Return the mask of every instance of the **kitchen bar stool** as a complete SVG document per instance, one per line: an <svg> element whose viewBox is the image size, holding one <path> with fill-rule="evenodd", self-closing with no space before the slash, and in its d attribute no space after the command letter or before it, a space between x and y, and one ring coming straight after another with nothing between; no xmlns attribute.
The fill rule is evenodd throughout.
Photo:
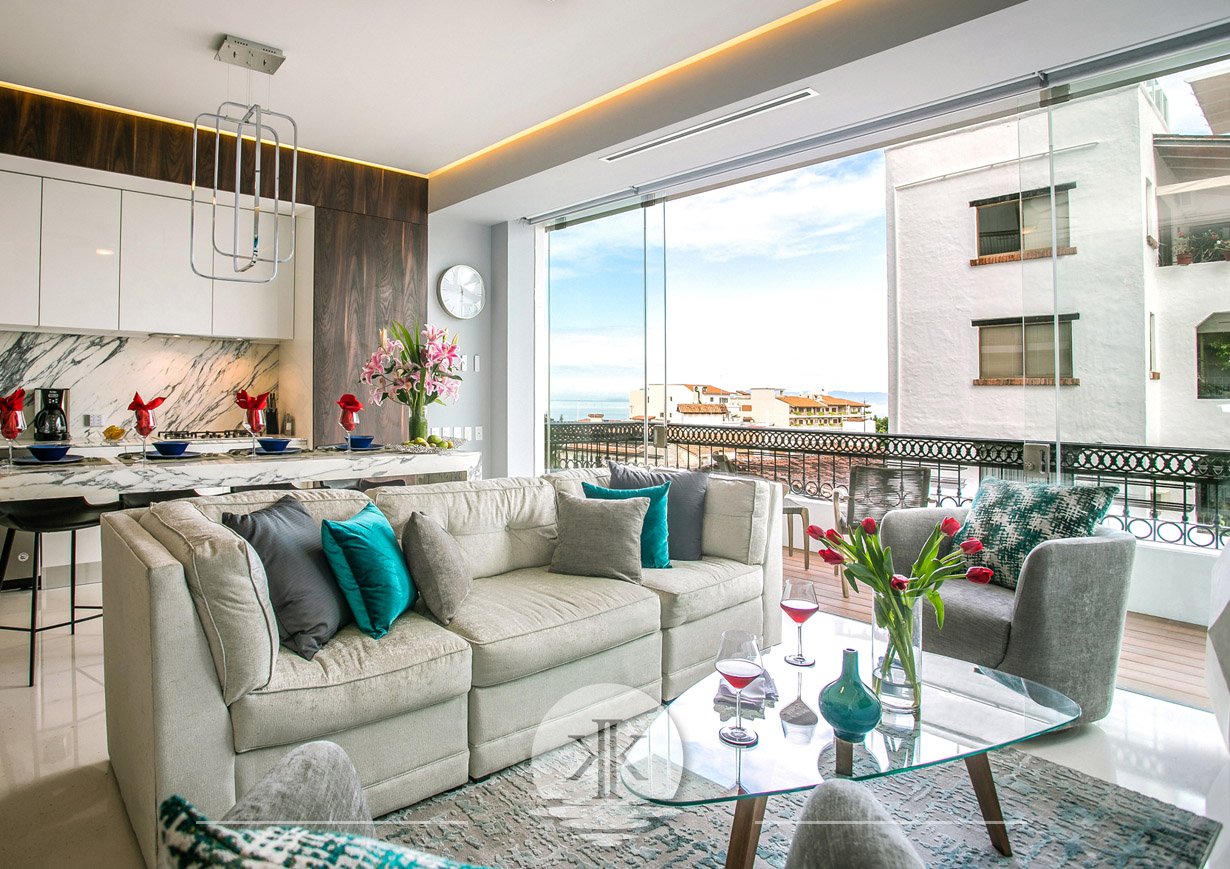
<svg viewBox="0 0 1230 869"><path fill-rule="evenodd" d="M77 617L78 609L101 610L102 606L76 605L76 531L99 526L102 514L119 509L119 502L92 504L82 497L55 498L0 502L0 526L6 529L3 549L0 553L0 588L7 568L16 532L20 531L34 534L30 619L29 627L0 625L0 630L20 631L30 633L28 684L33 687L36 649L36 635L47 630L68 626L74 635L76 623L101 618L101 612L82 618ZM38 596L43 580L43 533L70 532L70 618L66 622L44 625L37 625Z"/></svg>
<svg viewBox="0 0 1230 869"><path fill-rule="evenodd" d="M229 487L232 493L270 490L298 490L300 487L290 482L275 483L243 485Z"/></svg>
<svg viewBox="0 0 1230 869"><path fill-rule="evenodd" d="M157 503L187 498L198 497L198 492L194 489L127 492L120 493L119 504L121 509L145 508Z"/></svg>

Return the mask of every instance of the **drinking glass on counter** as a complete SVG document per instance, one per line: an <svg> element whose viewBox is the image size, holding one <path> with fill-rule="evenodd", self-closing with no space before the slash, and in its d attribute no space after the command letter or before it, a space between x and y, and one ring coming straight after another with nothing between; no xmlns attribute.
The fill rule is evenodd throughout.
<svg viewBox="0 0 1230 869"><path fill-rule="evenodd" d="M138 409L135 413L134 429L142 439L141 462L145 463L148 459L148 436L152 434L156 427L155 417L152 409Z"/></svg>
<svg viewBox="0 0 1230 869"><path fill-rule="evenodd" d="M339 422L345 433L346 448L347 452L352 451L351 437L359 422L359 418L356 412L343 410Z"/></svg>
<svg viewBox="0 0 1230 869"><path fill-rule="evenodd" d="M0 420L0 432L8 443L8 456L7 467L14 468L13 457L14 441L23 433L27 426L24 414L22 409L9 409L4 411L2 420Z"/></svg>
<svg viewBox="0 0 1230 869"><path fill-rule="evenodd" d="M245 417L242 426L250 435L252 444L251 455L256 457L257 445L257 436L264 432L266 424L266 411L262 408L248 408L245 412Z"/></svg>

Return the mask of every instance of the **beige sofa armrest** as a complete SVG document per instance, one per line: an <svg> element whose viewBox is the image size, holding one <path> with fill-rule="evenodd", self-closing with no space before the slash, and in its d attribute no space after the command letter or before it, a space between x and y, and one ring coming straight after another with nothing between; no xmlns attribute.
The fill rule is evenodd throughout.
<svg viewBox="0 0 1230 869"><path fill-rule="evenodd" d="M782 589L782 563L781 534L783 490L780 484L754 478L725 476L713 474L706 498L702 550L705 555L728 558L748 564L761 566L764 573L764 587L762 593L763 643L766 647L781 641L781 615L779 607Z"/></svg>
<svg viewBox="0 0 1230 869"><path fill-rule="evenodd" d="M106 515L102 519L104 668L108 749L111 765L147 865L156 861L158 803L175 792L185 796L208 816L221 817L235 802L234 750L229 713L224 702L209 647L189 594L182 565L133 518L137 510Z"/></svg>

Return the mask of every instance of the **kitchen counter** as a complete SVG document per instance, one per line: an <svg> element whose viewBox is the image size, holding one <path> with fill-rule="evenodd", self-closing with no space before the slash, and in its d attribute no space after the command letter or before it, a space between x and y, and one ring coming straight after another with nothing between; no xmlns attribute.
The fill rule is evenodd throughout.
<svg viewBox="0 0 1230 869"><path fill-rule="evenodd" d="M116 500L118 493L182 489L207 489L256 484L447 474L464 474L468 479L481 476L481 453L453 450L440 454L416 454L391 451L353 452L317 450L279 456L257 457L212 454L201 458L148 460L144 463L95 454L79 464L19 466L0 470L0 501L81 495L98 502Z"/></svg>

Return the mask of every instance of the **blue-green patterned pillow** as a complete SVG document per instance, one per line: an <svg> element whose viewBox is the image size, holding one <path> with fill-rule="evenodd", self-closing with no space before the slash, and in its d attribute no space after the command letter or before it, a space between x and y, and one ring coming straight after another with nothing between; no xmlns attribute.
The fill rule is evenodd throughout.
<svg viewBox="0 0 1230 869"><path fill-rule="evenodd" d="M160 807L161 834L163 849L161 867L192 867L269 865L299 869L321 869L325 867L343 867L351 869L477 869L444 858L373 839L350 835L310 831L300 827L273 826L232 829L218 823L212 823L180 796L171 796Z"/></svg>
<svg viewBox="0 0 1230 869"><path fill-rule="evenodd" d="M1090 536L1105 517L1119 489L1115 486L1068 486L987 479L981 484L964 523L953 539L958 544L972 537L980 540L984 547L982 551L968 557L969 564L988 567L994 572L993 583L1015 590L1026 557L1039 544L1047 540Z"/></svg>

